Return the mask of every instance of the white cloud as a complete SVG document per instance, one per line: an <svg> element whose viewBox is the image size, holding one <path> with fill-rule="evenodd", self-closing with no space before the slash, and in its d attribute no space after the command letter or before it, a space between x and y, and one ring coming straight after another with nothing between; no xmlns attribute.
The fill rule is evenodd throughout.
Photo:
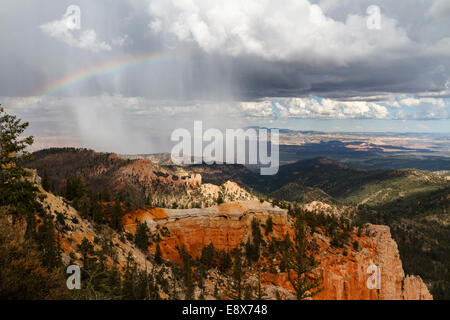
<svg viewBox="0 0 450 320"><path fill-rule="evenodd" d="M398 116L404 119L449 119L450 115L450 101L444 98L422 97L416 96L418 97L410 97L399 100L399 104L405 107L411 108L408 110L403 109Z"/></svg>
<svg viewBox="0 0 450 320"><path fill-rule="evenodd" d="M382 16L382 30L368 30L365 16L349 15L344 23L326 16L320 7L305 0L286 0L281 3L275 0L229 0L220 2L199 0L152 0L149 4L149 12L152 18L150 26L153 32L159 33L166 32L175 35L179 41L193 42L207 52L225 53L233 56L246 55L255 55L270 60L305 61L311 63L323 63L329 62L341 65L367 57L384 55L408 48L412 44L405 31L398 27L396 21L387 17Z"/></svg>
<svg viewBox="0 0 450 320"><path fill-rule="evenodd" d="M274 109L271 100L265 100L254 102L244 102L240 103L241 110L248 116L254 117L277 118L275 117L284 118L323 119L385 119L391 116L389 110L384 106L378 103L363 101L341 101L330 99L321 99L309 97L303 98L278 98L273 101Z"/></svg>
<svg viewBox="0 0 450 320"><path fill-rule="evenodd" d="M450 1L446 0L434 0L433 3L428 12L429 15L435 18L442 18L450 16Z"/></svg>
<svg viewBox="0 0 450 320"><path fill-rule="evenodd" d="M271 101L265 100L267 101L256 102L258 103L252 102L241 102L238 107L242 112L248 116L255 117L264 117L264 118L273 116L273 109Z"/></svg>
<svg viewBox="0 0 450 320"><path fill-rule="evenodd" d="M419 106L421 102L420 99L414 98L407 98L400 100L400 103L405 106L410 107L415 107Z"/></svg>
<svg viewBox="0 0 450 320"><path fill-rule="evenodd" d="M1 98L8 112L8 107L18 110L26 119L33 118L32 123L47 122L63 123L63 119L68 119L70 115L76 115L79 128L78 133L87 142L90 137L100 145L105 141L112 144L118 141L129 143L129 141L139 141L139 145L144 145L147 132L150 128L159 132L164 132L171 128L179 127L200 119L216 128L242 126L263 121L295 119L329 119L346 120L350 119L361 120L395 119L400 120L425 120L450 119L450 100L443 98L397 96L384 101L343 101L332 99L322 99L314 97L288 98L268 98L256 101L228 102L195 102L182 104L178 101L165 101L153 100L141 97L131 97L105 94L100 96L71 98L42 97L18 98ZM123 140L121 135L128 135ZM71 121L69 127L75 124Z"/></svg>
<svg viewBox="0 0 450 320"><path fill-rule="evenodd" d="M41 25L40 27L43 32L52 37L64 42L72 47L89 50L93 52L106 51L111 51L111 46L105 42L98 41L96 31L89 29L82 31L78 38L75 36L75 32L69 26L67 19L71 17L63 16L62 19L49 22Z"/></svg>
<svg viewBox="0 0 450 320"><path fill-rule="evenodd" d="M411 98L407 98L399 100L399 103L404 106L411 107L417 107L425 105L429 106L430 105L441 108L444 108L448 106L448 104L445 99L441 98L420 98L422 97L417 98L413 97L414 98L409 97Z"/></svg>
<svg viewBox="0 0 450 320"><path fill-rule="evenodd" d="M353 100L343 101L331 99L322 99L314 97L292 98L278 98L273 100L267 99L259 101L240 103L240 109L247 117L260 118L301 119L396 119L400 120L417 119L427 120L436 119L450 119L450 100L442 98L422 97L416 96L412 97L398 96L386 96L384 100L374 102L365 100ZM272 102L275 107L273 109Z"/></svg>
<svg viewBox="0 0 450 320"><path fill-rule="evenodd" d="M376 103L363 101L339 101L331 99L303 98L292 98L288 99L281 99L282 104L276 104L281 111L280 116L288 118L300 118L333 119L381 119L388 118L389 112L385 106Z"/></svg>

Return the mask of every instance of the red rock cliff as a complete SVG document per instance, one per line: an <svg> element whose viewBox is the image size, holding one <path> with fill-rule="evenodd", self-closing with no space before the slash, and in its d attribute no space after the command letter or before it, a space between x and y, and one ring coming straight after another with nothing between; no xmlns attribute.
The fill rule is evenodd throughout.
<svg viewBox="0 0 450 320"><path fill-rule="evenodd" d="M316 271L323 278L323 291L316 295L313 299L376 300L418 300L433 299L420 277L405 276L396 243L391 236L389 226L371 226L367 228L368 235L357 237L355 233L351 237L359 242L360 248L356 250L348 246L344 249L335 249L330 246L330 240L326 237L316 233L314 236L320 248L320 252L317 258L321 263ZM146 221L151 229L166 227L170 233L160 244L164 259L179 262L180 258L176 247L183 245L194 256L199 256L202 248L211 243L218 249L231 249L246 241L251 232L251 222L254 216L264 223L270 215L273 221L274 236L283 237L287 232L291 232L291 221L286 211L258 201L243 201L202 209L173 210L165 209L155 209L130 213L124 218L124 225L126 230L134 232L136 219L140 221ZM293 290L285 273L264 273L262 277L263 284ZM380 282L379 289L368 289L367 281L371 275L367 271L370 265L379 266Z"/></svg>

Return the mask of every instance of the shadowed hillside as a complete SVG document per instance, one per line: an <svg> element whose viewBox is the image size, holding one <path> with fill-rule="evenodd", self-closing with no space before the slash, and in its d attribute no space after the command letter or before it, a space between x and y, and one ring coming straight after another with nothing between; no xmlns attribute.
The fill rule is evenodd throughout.
<svg viewBox="0 0 450 320"><path fill-rule="evenodd" d="M450 285L448 266L450 262L448 254L450 246L449 239L449 182L446 178L430 172L413 169L391 170L369 170L355 169L341 163L325 158L304 160L280 167L279 173L274 176L262 176L241 165L195 165L189 166L157 165L146 159L122 159L112 154L104 154L86 150L64 149L51 149L35 153L36 161L26 165L38 169L39 174L48 180L47 184L59 194L66 195L68 178L76 176L82 179L90 193L99 194L98 198L90 194L93 201L102 200L109 192L111 200L133 204L127 208L144 208L146 204L167 208L184 208L207 207L224 202L249 199L255 196L274 199L274 203L289 207L298 204L320 209L328 206L330 212L352 212L356 224L370 223L390 225L392 233L399 245L400 254L404 259L405 269L410 273L422 276L437 297L448 298ZM83 215L83 207L75 198L74 206L80 209Z"/></svg>

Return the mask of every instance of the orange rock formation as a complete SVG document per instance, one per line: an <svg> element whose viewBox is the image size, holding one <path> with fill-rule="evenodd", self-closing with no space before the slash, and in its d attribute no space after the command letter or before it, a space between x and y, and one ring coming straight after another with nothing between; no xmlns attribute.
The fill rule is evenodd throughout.
<svg viewBox="0 0 450 320"><path fill-rule="evenodd" d="M405 276L396 243L391 236L389 226L369 226L368 231L370 235L359 237L353 234L353 239L358 241L361 246L357 251L347 246L343 251L330 247L330 240L319 234L314 235L320 248L320 252L317 258L321 262L316 271L322 277L323 289L314 299L342 299L346 300L359 299L384 300L418 300L433 299L420 277ZM124 228L130 232L134 232L136 219L140 221L146 221L152 229L166 227L170 233L160 244L164 259L180 263L180 257L176 247L183 245L193 256L198 257L202 248L213 242L215 249L225 249L230 250L246 241L251 232L251 222L254 217L264 223L270 215L273 221L274 236L280 238L291 231L291 225L290 218L285 210L274 208L268 203L263 203L254 200L248 201L224 204L210 208L200 209L173 210L165 209L151 210L144 214L140 211L129 213L124 221ZM286 273L263 273L262 278L263 284L281 287L292 290ZM380 267L380 289L368 289L367 280L371 275L367 270L372 264Z"/></svg>

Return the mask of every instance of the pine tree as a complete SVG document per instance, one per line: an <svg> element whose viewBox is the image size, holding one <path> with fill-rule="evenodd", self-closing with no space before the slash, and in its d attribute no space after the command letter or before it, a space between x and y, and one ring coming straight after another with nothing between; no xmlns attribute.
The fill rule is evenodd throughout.
<svg viewBox="0 0 450 320"><path fill-rule="evenodd" d="M148 275L146 271L139 271L137 275L137 281L135 291L135 298L138 300L144 300L144 299L148 300L149 298L149 282Z"/></svg>
<svg viewBox="0 0 450 320"><path fill-rule="evenodd" d="M117 270L115 262L111 270L109 271L107 279L107 287L109 290L109 294L114 298L120 296L121 290L121 281L120 274Z"/></svg>
<svg viewBox="0 0 450 320"><path fill-rule="evenodd" d="M261 281L261 271L259 268L258 273L258 283L256 295L257 296L257 300L263 300L267 299L267 295L266 297L265 293L262 288Z"/></svg>
<svg viewBox="0 0 450 320"><path fill-rule="evenodd" d="M76 176L71 176L66 180L66 184L65 197L70 201L82 198L86 193L87 191L86 187L83 180L80 177Z"/></svg>
<svg viewBox="0 0 450 320"><path fill-rule="evenodd" d="M135 286L136 268L136 264L132 256L131 251L128 254L127 259L127 263L125 268L124 277L122 284L122 295L123 299L130 300L136 299L135 298Z"/></svg>
<svg viewBox="0 0 450 320"><path fill-rule="evenodd" d="M67 289L63 272L58 269L51 269L43 265L42 260L42 253L37 247L35 241L26 240L18 233L14 226L8 218L2 214L0 217L0 300L23 300L66 299Z"/></svg>
<svg viewBox="0 0 450 320"><path fill-rule="evenodd" d="M86 195L84 195L80 198L77 198L77 200L74 204L74 206L79 212L82 217L88 219L92 217L92 202L90 198Z"/></svg>
<svg viewBox="0 0 450 320"><path fill-rule="evenodd" d="M232 266L232 260L230 255L229 252L222 249L219 254L219 263L218 261L219 266L219 270L224 273L228 271Z"/></svg>
<svg viewBox="0 0 450 320"><path fill-rule="evenodd" d="M243 292L243 280L242 259L242 255L241 250L237 249L233 251L234 259L232 274L232 282L229 286L230 291L226 294L230 299L237 300L242 300Z"/></svg>
<svg viewBox="0 0 450 320"><path fill-rule="evenodd" d="M138 248L145 252L147 252L147 251L149 244L149 235L150 231L146 223L142 223L138 222L137 224L135 236L135 243Z"/></svg>
<svg viewBox="0 0 450 320"><path fill-rule="evenodd" d="M104 223L104 219L103 215L102 208L96 200L91 199L92 217L92 218L94 222L99 224Z"/></svg>
<svg viewBox="0 0 450 320"><path fill-rule="evenodd" d="M204 300L205 298L205 293L206 291L204 279L206 278L206 273L207 267L203 264L200 263L195 269L195 278L197 281L198 287L199 287L201 291L199 296L199 300Z"/></svg>
<svg viewBox="0 0 450 320"><path fill-rule="evenodd" d="M273 221L271 216L270 215L266 222L266 226L265 231L266 236L273 232Z"/></svg>
<svg viewBox="0 0 450 320"><path fill-rule="evenodd" d="M39 247L43 254L43 264L48 267L53 268L57 267L61 265L61 258L59 244L55 230L53 222L52 217L46 214L43 214L43 223L39 226L36 237Z"/></svg>
<svg viewBox="0 0 450 320"><path fill-rule="evenodd" d="M217 204L219 204L219 205L224 203L224 199L222 191L219 191L218 197L217 200Z"/></svg>
<svg viewBox="0 0 450 320"><path fill-rule="evenodd" d="M81 243L77 245L77 250L81 253L82 257L83 265L84 269L88 270L89 268L90 255L92 255L94 251L94 247L92 243L86 238L83 238L82 242Z"/></svg>
<svg viewBox="0 0 450 320"><path fill-rule="evenodd" d="M210 244L202 249L201 255L200 262L208 268L212 268L214 265L215 251L214 246L211 242Z"/></svg>
<svg viewBox="0 0 450 320"><path fill-rule="evenodd" d="M159 292L159 285L157 280L156 267L154 266L153 265L151 273L149 277L149 286L150 298L153 300L160 300L161 298ZM160 272L163 272L161 269Z"/></svg>
<svg viewBox="0 0 450 320"><path fill-rule="evenodd" d="M122 207L119 201L115 201L114 205L112 209L111 220L111 226L116 230L121 231L122 229L122 223L121 223L124 213L122 209Z"/></svg>
<svg viewBox="0 0 450 320"><path fill-rule="evenodd" d="M38 200L38 188L28 179L32 174L21 166L24 161L32 160L32 155L25 150L33 143L33 137L23 137L23 133L28 126L28 122L23 122L15 116L7 115L2 107L0 109L0 206L2 213L0 217L0 299L42 299L63 298L61 291L62 276L57 268L60 264L60 249L51 217L47 215L42 205ZM15 223L22 219L26 221L25 239L21 238L17 232ZM11 222L7 218L3 222L4 214L11 214L13 218L10 227L4 227ZM37 230L36 218L38 213L44 220Z"/></svg>
<svg viewBox="0 0 450 320"><path fill-rule="evenodd" d="M38 189L29 181L26 179L31 174L20 165L24 161L33 159L31 154L25 149L33 143L33 137L29 137L21 138L23 133L29 125L27 122L22 123L17 117L6 114L3 108L0 108L0 184L1 191L0 194L0 206L10 213L17 213L23 215L41 209L36 199Z"/></svg>
<svg viewBox="0 0 450 320"><path fill-rule="evenodd" d="M260 249L261 245L265 244L261 231L260 226L259 220L258 220L254 218L251 224L253 241L247 240L247 242L245 246L247 258L249 263L258 261L260 256Z"/></svg>
<svg viewBox="0 0 450 320"><path fill-rule="evenodd" d="M264 241L261 232L259 220L255 218L254 217L251 224L252 230L252 232L253 242L258 249L258 251L261 245Z"/></svg>
<svg viewBox="0 0 450 320"><path fill-rule="evenodd" d="M294 289L298 300L301 300L312 297L320 291L320 281L312 275L312 273L319 263L315 260L314 255L311 251L311 245L308 239L308 235L306 223L297 217L295 224L295 235L293 243L287 242L285 250L283 250L283 261L287 271L288 278ZM293 278L292 273L296 275L295 279Z"/></svg>
<svg viewBox="0 0 450 320"><path fill-rule="evenodd" d="M185 290L185 299L188 300L192 300L195 298L194 295L194 288L195 290L194 283L192 277L192 270L191 268L193 260L189 253L188 253L183 245L181 249L182 250L179 250L183 263L183 275Z"/></svg>
<svg viewBox="0 0 450 320"><path fill-rule="evenodd" d="M43 189L48 192L50 191L50 184L49 180L48 173L47 165L44 165L43 169L42 176L41 184Z"/></svg>
<svg viewBox="0 0 450 320"><path fill-rule="evenodd" d="M155 255L155 263L157 264L161 264L162 262L162 257L161 250L159 244L160 243L157 243Z"/></svg>

